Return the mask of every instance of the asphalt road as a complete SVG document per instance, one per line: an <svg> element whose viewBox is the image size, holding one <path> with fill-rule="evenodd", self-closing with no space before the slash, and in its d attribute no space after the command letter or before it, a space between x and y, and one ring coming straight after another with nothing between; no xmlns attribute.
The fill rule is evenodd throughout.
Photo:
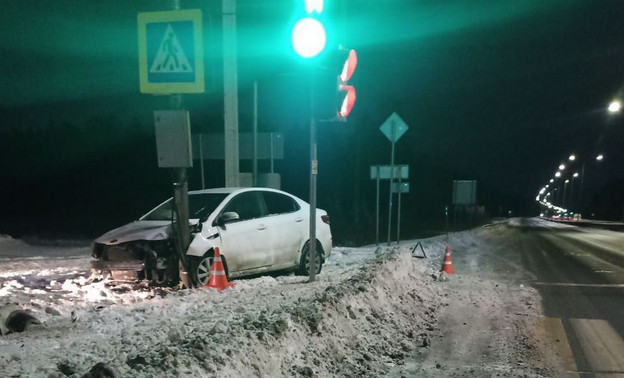
<svg viewBox="0 0 624 378"><path fill-rule="evenodd" d="M595 377L624 377L624 232L561 225L536 219L522 219L514 225L503 227L493 241L497 247L494 256L486 254L494 274L508 273L508 277L535 287L542 297L545 319L538 327L545 334L559 357L559 373L566 376ZM470 261L459 262L470 268Z"/></svg>

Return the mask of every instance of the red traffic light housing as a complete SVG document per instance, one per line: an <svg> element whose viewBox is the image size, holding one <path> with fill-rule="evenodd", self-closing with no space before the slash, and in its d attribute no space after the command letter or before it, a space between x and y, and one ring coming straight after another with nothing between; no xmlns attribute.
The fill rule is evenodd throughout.
<svg viewBox="0 0 624 378"><path fill-rule="evenodd" d="M356 92L354 87L347 84L355 70L357 63L357 54L352 48L349 52L340 75L338 75L337 84L338 93L344 92L344 96L340 104L337 114L338 119L345 120L353 108L356 98Z"/></svg>

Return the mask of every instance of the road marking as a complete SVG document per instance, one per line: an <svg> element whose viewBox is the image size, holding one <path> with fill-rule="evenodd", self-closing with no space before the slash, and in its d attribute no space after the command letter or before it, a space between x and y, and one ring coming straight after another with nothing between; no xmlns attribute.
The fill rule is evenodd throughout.
<svg viewBox="0 0 624 378"><path fill-rule="evenodd" d="M532 285L543 286L555 286L572 287L605 288L624 288L624 284L590 284L576 283L554 282L533 282Z"/></svg>
<svg viewBox="0 0 624 378"><path fill-rule="evenodd" d="M570 319L571 325L580 342L581 347L587 360L594 371L599 372L615 372L620 373L624 372L624 342L617 332L606 320L600 319Z"/></svg>
<svg viewBox="0 0 624 378"><path fill-rule="evenodd" d="M570 251L565 253L568 255L580 257L586 257L593 256L589 253L583 252L574 252Z"/></svg>
<svg viewBox="0 0 624 378"><path fill-rule="evenodd" d="M580 377L577 373L577 367L566 333L564 326L561 318L545 317L536 320L531 328L533 337L537 340L538 347L544 356L551 356L545 359L549 361L556 361L557 366L552 366L559 372L566 373L565 377Z"/></svg>

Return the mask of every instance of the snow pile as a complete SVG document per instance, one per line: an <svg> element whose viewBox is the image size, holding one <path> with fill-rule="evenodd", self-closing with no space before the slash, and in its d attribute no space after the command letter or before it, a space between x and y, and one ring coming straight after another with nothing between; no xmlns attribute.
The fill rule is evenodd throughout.
<svg viewBox="0 0 624 378"><path fill-rule="evenodd" d="M498 223L470 231L444 236L421 240L427 259L414 240L391 246L353 248L336 247L315 283L307 283L307 278L286 274L234 280L234 288L221 292L210 289L175 290L164 288L151 288L143 284L117 284L90 274L88 248L67 247L64 252L54 245L54 253L26 251L25 257L2 258L0 274L0 304L15 303L33 314L43 324L30 326L27 331L0 337L0 377L144 377L167 376L220 377L313 377L492 376L497 375L543 377L547 370L532 365L541 358L528 331L541 315L538 292L517 283L520 254L497 265L499 254L515 245L518 223ZM461 263L448 283L437 280L445 249L450 244L454 262ZM22 256L10 251L3 256ZM11 241L19 249L25 246Z"/></svg>
<svg viewBox="0 0 624 378"><path fill-rule="evenodd" d="M245 376L372 376L380 374L409 354L434 327L437 292L426 263L436 261L412 258L409 245L393 247L336 248L316 283L306 283L306 277L288 275L237 280L234 288L223 292L201 289L179 291L124 285L111 286L90 276L86 249L78 256L67 259L15 259L6 261L13 269L3 269L0 279L0 294L2 301L15 303L29 311L44 324L29 327L27 332L8 335L0 339L0 375L39 377L81 376L98 363L100 368L108 366L118 377L145 377L179 375L234 377Z"/></svg>

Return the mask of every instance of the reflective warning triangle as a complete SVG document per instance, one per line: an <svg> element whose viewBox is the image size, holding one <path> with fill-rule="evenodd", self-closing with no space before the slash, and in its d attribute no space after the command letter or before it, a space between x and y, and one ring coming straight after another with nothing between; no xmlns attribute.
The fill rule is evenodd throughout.
<svg viewBox="0 0 624 378"><path fill-rule="evenodd" d="M176 36L170 23L168 24L162 40L160 44L158 52L150 68L150 73L192 73L193 69Z"/></svg>

